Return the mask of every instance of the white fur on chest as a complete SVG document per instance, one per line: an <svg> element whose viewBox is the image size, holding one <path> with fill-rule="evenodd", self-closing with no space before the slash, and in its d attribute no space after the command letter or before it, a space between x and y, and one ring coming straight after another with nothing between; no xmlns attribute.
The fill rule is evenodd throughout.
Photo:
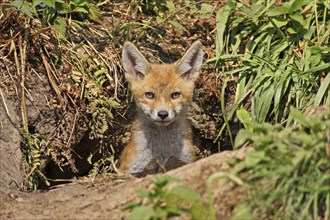
<svg viewBox="0 0 330 220"><path fill-rule="evenodd" d="M137 148L137 156L134 160L130 168L130 173L137 173L141 172L149 165L155 160L164 166L170 157L174 157L181 161L185 163L189 163L193 161L192 153L191 153L186 145L188 144L186 140L185 123L180 123L182 124L159 127L151 126L144 129L135 139L136 144Z"/></svg>

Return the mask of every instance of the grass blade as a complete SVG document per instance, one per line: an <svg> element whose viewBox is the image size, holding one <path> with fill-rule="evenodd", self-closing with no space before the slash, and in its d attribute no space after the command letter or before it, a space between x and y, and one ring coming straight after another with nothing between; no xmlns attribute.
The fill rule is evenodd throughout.
<svg viewBox="0 0 330 220"><path fill-rule="evenodd" d="M314 104L314 105L319 106L317 105L321 105L323 98L327 96L329 97L330 96L329 93L330 79L330 75L329 72L323 81L315 97Z"/></svg>

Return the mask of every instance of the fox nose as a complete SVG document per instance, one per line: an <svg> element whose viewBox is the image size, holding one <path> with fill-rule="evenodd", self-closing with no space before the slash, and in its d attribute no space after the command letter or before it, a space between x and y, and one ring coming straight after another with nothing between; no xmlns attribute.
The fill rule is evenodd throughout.
<svg viewBox="0 0 330 220"><path fill-rule="evenodd" d="M169 113L165 110L162 110L158 112L158 117L162 119L163 120L168 117Z"/></svg>

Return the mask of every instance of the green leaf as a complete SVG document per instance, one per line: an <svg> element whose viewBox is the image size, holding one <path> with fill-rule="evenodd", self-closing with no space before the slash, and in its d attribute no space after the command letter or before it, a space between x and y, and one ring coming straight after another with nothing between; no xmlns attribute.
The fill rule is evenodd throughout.
<svg viewBox="0 0 330 220"><path fill-rule="evenodd" d="M308 153L308 152L303 149L299 149L301 150L298 150L295 154L294 158L292 158L292 164L296 166L303 160L304 160L304 159Z"/></svg>
<svg viewBox="0 0 330 220"><path fill-rule="evenodd" d="M158 177L153 180L154 184L158 187L163 187L168 184L171 183L177 182L181 182L183 180L174 177L168 176L161 176L159 177Z"/></svg>
<svg viewBox="0 0 330 220"><path fill-rule="evenodd" d="M280 35L283 40L286 40L286 36L283 32L276 24L273 20L275 20L271 18L269 19L272 24L275 28L275 29Z"/></svg>
<svg viewBox="0 0 330 220"><path fill-rule="evenodd" d="M44 0L33 0L33 2L32 6L35 7L40 4L44 3Z"/></svg>
<svg viewBox="0 0 330 220"><path fill-rule="evenodd" d="M24 5L19 9L22 11L22 12L31 18L33 18L33 10L30 6Z"/></svg>
<svg viewBox="0 0 330 220"><path fill-rule="evenodd" d="M12 3L12 5L18 8L19 10L21 8L23 4L23 0L14 0Z"/></svg>
<svg viewBox="0 0 330 220"><path fill-rule="evenodd" d="M150 195L150 192L144 189L137 189L136 192L137 194L143 197L150 197L151 193Z"/></svg>
<svg viewBox="0 0 330 220"><path fill-rule="evenodd" d="M313 54L317 54L322 52L322 47L318 46L319 45L315 45L310 47L309 48L310 52Z"/></svg>
<svg viewBox="0 0 330 220"><path fill-rule="evenodd" d="M211 12L213 8L213 5L205 3L203 3L201 4L201 8L202 9L198 10L199 11L197 12L201 14L201 18L209 18L211 16Z"/></svg>
<svg viewBox="0 0 330 220"><path fill-rule="evenodd" d="M296 12L296 11L301 9L303 5L306 5L307 3L307 1L303 0L296 0L294 1L293 1L291 5L290 10L291 13Z"/></svg>
<svg viewBox="0 0 330 220"><path fill-rule="evenodd" d="M237 117L247 130L248 130L252 131L250 126L251 126L252 119L247 110L242 108L243 109L240 109L236 111Z"/></svg>
<svg viewBox="0 0 330 220"><path fill-rule="evenodd" d="M106 101L110 104L108 105L112 107L117 107L121 106L120 103L119 103L112 99L110 99Z"/></svg>
<svg viewBox="0 0 330 220"><path fill-rule="evenodd" d="M173 202L180 206L185 203L190 203L189 205L199 201L200 200L200 196L199 193L188 188L180 186L172 188L170 191L167 192L167 198L169 199Z"/></svg>
<svg viewBox="0 0 330 220"><path fill-rule="evenodd" d="M240 130L239 130L238 134L236 136L234 144L234 149L236 149L240 147L244 144L249 140L250 140L252 134L253 133L247 130L242 130L244 129Z"/></svg>
<svg viewBox="0 0 330 220"><path fill-rule="evenodd" d="M210 214L206 212L206 207L201 204L199 204L194 206L193 205L189 211L191 215L191 219L194 220L206 219L205 218L207 215L207 219L213 219L210 216Z"/></svg>
<svg viewBox="0 0 330 220"><path fill-rule="evenodd" d="M73 12L78 12L86 14L88 14L88 13L87 9L86 9L82 7L78 7L74 9Z"/></svg>
<svg viewBox="0 0 330 220"><path fill-rule="evenodd" d="M171 13L177 11L178 10L176 6L174 5L172 1L167 0L166 2L166 6Z"/></svg>
<svg viewBox="0 0 330 220"><path fill-rule="evenodd" d="M153 207L155 208L155 212L157 216L157 218L161 219L165 219L169 214L169 210L164 210L164 209L163 207L155 206L157 207Z"/></svg>
<svg viewBox="0 0 330 220"><path fill-rule="evenodd" d="M213 7L213 5L205 3L202 3L201 6L201 12L206 13L204 12L210 13L212 11Z"/></svg>
<svg viewBox="0 0 330 220"><path fill-rule="evenodd" d="M66 14L71 13L71 9L69 5L67 4L56 4L55 7L56 12L58 12L60 14Z"/></svg>
<svg viewBox="0 0 330 220"><path fill-rule="evenodd" d="M60 37L65 37L66 33L66 30L67 26L66 22L64 18L58 16L54 21L54 26L57 31L58 32Z"/></svg>
<svg viewBox="0 0 330 220"><path fill-rule="evenodd" d="M296 30L295 30L291 27L290 26L287 30L288 33L294 35L297 33Z"/></svg>
<svg viewBox="0 0 330 220"><path fill-rule="evenodd" d="M284 3L283 5L276 8L272 10L265 14L271 17L281 15L288 14L290 11L290 7L286 4Z"/></svg>
<svg viewBox="0 0 330 220"><path fill-rule="evenodd" d="M79 1L75 0L74 1L70 1L69 4L76 7L81 7L86 6L88 2L85 0L77 0Z"/></svg>
<svg viewBox="0 0 330 220"><path fill-rule="evenodd" d="M316 28L315 26L310 26L312 27L309 27L307 31L304 35L304 39L308 40L312 40L311 39L313 36L315 32Z"/></svg>
<svg viewBox="0 0 330 220"><path fill-rule="evenodd" d="M295 119L305 126L307 127L311 127L311 126L310 122L306 119L306 116L297 109L293 107L291 109L291 114L293 115L294 119Z"/></svg>
<svg viewBox="0 0 330 220"><path fill-rule="evenodd" d="M277 17L275 18L272 19L272 20L276 25L279 29L280 28L288 24L288 20Z"/></svg>
<svg viewBox="0 0 330 220"><path fill-rule="evenodd" d="M304 19L304 17L299 13L294 13L296 14L291 14L289 15L291 19L292 18L294 20L298 22L303 26L307 25L306 24L306 19Z"/></svg>
<svg viewBox="0 0 330 220"><path fill-rule="evenodd" d="M172 25L174 27L178 28L182 30L186 30L185 31L187 30L184 28L185 27L181 25L178 21L174 20L169 20L168 23Z"/></svg>
<svg viewBox="0 0 330 220"><path fill-rule="evenodd" d="M246 203L242 203L235 206L235 207L231 218L229 219L234 220L240 220L242 219L247 220L251 220L256 219L253 216L252 210L250 205Z"/></svg>
<svg viewBox="0 0 330 220"><path fill-rule="evenodd" d="M125 210L130 210L138 206L140 206L142 205L138 202L132 201L127 202L125 205L124 205L122 209Z"/></svg>
<svg viewBox="0 0 330 220"><path fill-rule="evenodd" d="M244 164L248 167L253 167L255 166L262 161L265 156L265 152L263 151L251 151L246 157L244 161Z"/></svg>
<svg viewBox="0 0 330 220"><path fill-rule="evenodd" d="M257 117L256 118L257 121L260 122L265 122L268 114L270 112L270 108L275 94L275 89L272 80L268 80L266 77L265 80L266 81L262 87L262 90L260 89L257 91L255 96L253 100L256 104L256 107L255 112ZM267 76L265 75L267 74L263 73L265 77Z"/></svg>
<svg viewBox="0 0 330 220"><path fill-rule="evenodd" d="M43 3L49 7L51 7L55 9L56 0L43 0Z"/></svg>
<svg viewBox="0 0 330 220"><path fill-rule="evenodd" d="M95 20L100 20L102 16L100 9L95 5L93 4L89 4L89 9L88 7L89 14L90 15L88 15L90 19Z"/></svg>
<svg viewBox="0 0 330 220"><path fill-rule="evenodd" d="M164 217L173 216L179 216L182 212L179 208L179 207L174 204L173 204L169 202L168 201L166 207L165 207L162 209L166 212L166 216Z"/></svg>
<svg viewBox="0 0 330 220"><path fill-rule="evenodd" d="M154 211L152 206L148 205L149 206L143 206L135 207L132 211L128 218L126 219L131 220L147 220L151 219L154 215Z"/></svg>
<svg viewBox="0 0 330 220"><path fill-rule="evenodd" d="M301 73L301 75L307 74L308 73L312 73L326 69L330 68L330 63L326 63L321 65L320 65L309 69Z"/></svg>
<svg viewBox="0 0 330 220"><path fill-rule="evenodd" d="M160 24L164 22L165 20L166 19L159 17L161 16L157 16L156 19L157 23Z"/></svg>
<svg viewBox="0 0 330 220"><path fill-rule="evenodd" d="M318 106L321 105L323 98L327 96L330 96L329 92L330 88L330 73L328 73L326 77L324 79L315 97L314 104L314 105Z"/></svg>
<svg viewBox="0 0 330 220"><path fill-rule="evenodd" d="M5 17L9 14L8 13L12 10L13 5L9 4L3 4L1 10L1 11Z"/></svg>
<svg viewBox="0 0 330 220"><path fill-rule="evenodd" d="M216 37L217 35L216 42L216 57L218 57L222 55L224 48L225 42L224 40L225 32L229 16L231 12L231 9L229 5L227 5L217 11L216 16L216 30L217 32Z"/></svg>

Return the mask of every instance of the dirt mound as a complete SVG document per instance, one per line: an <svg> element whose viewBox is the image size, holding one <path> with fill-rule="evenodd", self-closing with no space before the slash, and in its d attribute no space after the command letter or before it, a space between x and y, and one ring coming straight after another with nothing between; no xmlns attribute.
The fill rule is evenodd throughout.
<svg viewBox="0 0 330 220"><path fill-rule="evenodd" d="M129 201L137 198L136 189L143 188L147 189L151 187L154 176L149 176L139 179L121 179L117 176L100 176L95 179L85 179L74 181L70 184L64 185L46 192L22 193L24 192L10 191L1 189L0 193L1 200L0 211L0 215L6 219L121 219L129 213L122 211L123 205ZM230 151L216 154L193 163L171 171L165 174L185 180L182 184L201 193L203 200L207 201L207 194L205 184L207 179L212 173L222 171L229 172L230 167L226 162L227 159L234 157L242 158L249 149L242 149L237 151ZM245 191L241 188L221 181L214 184L214 195L216 202L216 209L218 219L228 218L233 210L233 206L245 196Z"/></svg>
<svg viewBox="0 0 330 220"><path fill-rule="evenodd" d="M94 179L90 178L85 178L78 180L70 180L70 184L61 185L48 191L36 191L32 193L20 192L15 189L20 187L23 181L23 175L21 159L19 130L15 127L19 125L19 115L14 111L15 107L10 100L4 99L1 111L1 151L0 166L1 170L0 177L0 216L4 219L121 219L129 214L122 210L124 204L137 198L136 190L140 188L150 189L153 180L156 176L149 176L139 179L106 174L102 176L98 176ZM201 194L204 201L207 201L207 194L205 185L208 177L213 173L221 171L230 172L230 167L226 162L227 159L234 157L242 158L249 149L242 149L238 151L228 151L218 154L213 155L164 174L179 178L185 180L182 185L197 191ZM234 206L239 200L245 196L245 190L221 181L214 185L217 217L224 218L230 216Z"/></svg>

